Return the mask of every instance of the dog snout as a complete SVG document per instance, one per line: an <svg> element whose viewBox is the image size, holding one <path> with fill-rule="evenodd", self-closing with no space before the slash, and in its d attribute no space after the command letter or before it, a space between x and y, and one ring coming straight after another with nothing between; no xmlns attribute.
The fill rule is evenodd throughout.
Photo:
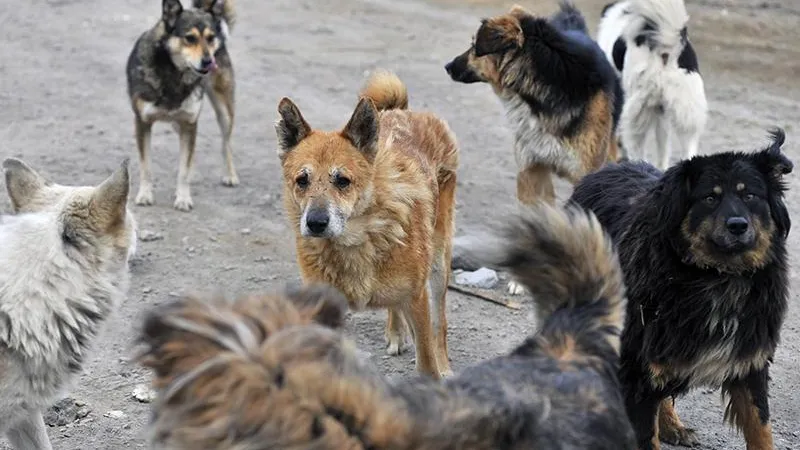
<svg viewBox="0 0 800 450"><path fill-rule="evenodd" d="M315 234L321 234L325 232L330 221L330 217L328 211L324 209L314 209L309 211L306 217L306 225L309 230L310 231Z"/></svg>
<svg viewBox="0 0 800 450"><path fill-rule="evenodd" d="M452 60L451 62L447 63L444 68L448 74L452 76L452 71L454 63Z"/></svg>
<svg viewBox="0 0 800 450"><path fill-rule="evenodd" d="M739 236L747 232L749 224L746 218L738 216L728 218L726 222L726 227L731 234Z"/></svg>
<svg viewBox="0 0 800 450"><path fill-rule="evenodd" d="M204 68L209 68L213 63L213 59L209 56L205 57L204 57L201 62L201 66Z"/></svg>

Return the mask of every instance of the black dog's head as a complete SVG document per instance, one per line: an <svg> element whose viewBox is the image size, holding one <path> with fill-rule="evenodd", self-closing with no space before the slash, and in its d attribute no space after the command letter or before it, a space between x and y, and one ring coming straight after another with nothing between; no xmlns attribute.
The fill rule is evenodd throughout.
<svg viewBox="0 0 800 450"><path fill-rule="evenodd" d="M786 137L782 129L771 132L771 142L768 147L755 153L727 152L697 157L682 162L668 170L663 176L652 206L658 221L658 232L670 236L674 248L680 252L685 262L704 268L711 268L730 273L740 273L759 269L773 260L775 244L784 242L791 225L789 215L783 200L783 194L786 189L782 176L792 171L793 163L780 151Z"/></svg>

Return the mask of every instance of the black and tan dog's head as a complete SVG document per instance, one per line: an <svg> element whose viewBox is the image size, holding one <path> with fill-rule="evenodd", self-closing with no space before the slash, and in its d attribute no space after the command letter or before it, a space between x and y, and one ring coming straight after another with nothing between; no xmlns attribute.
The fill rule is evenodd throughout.
<svg viewBox="0 0 800 450"><path fill-rule="evenodd" d="M788 234L791 224L783 198L786 188L782 177L792 171L793 163L780 151L785 139L784 131L777 129L771 133L771 143L767 148L755 153L727 152L693 158L682 162L667 171L661 181L660 190L652 207L657 209L658 232L669 234L675 248L682 253L685 262L704 268L710 268L729 273L741 273L760 269L773 260L775 245L783 242Z"/></svg>
<svg viewBox="0 0 800 450"><path fill-rule="evenodd" d="M165 33L164 38L164 44L170 55L174 65L180 69L191 69L199 74L204 75L216 69L215 53L223 45L221 25L224 11L224 0L217 0L207 3L202 9L184 9L180 0L163 0L162 7L162 21Z"/></svg>
<svg viewBox="0 0 800 450"><path fill-rule="evenodd" d="M525 41L521 23L522 18L532 16L520 6L514 5L508 13L483 20L473 39L472 45L463 53L446 65L445 69L454 81L465 83L486 82L496 88L501 85L501 74L504 68L519 55Z"/></svg>

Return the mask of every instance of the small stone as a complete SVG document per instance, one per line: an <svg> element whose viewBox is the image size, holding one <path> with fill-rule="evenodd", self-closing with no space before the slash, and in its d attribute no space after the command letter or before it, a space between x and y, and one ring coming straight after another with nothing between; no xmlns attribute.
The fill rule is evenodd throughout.
<svg viewBox="0 0 800 450"><path fill-rule="evenodd" d="M240 231L242 235L247 235L251 234L251 229L247 228L244 228L240 230Z"/></svg>
<svg viewBox="0 0 800 450"><path fill-rule="evenodd" d="M148 387L147 385L141 384L135 387L132 393L133 398L143 403L151 403L156 397L156 392Z"/></svg>
<svg viewBox="0 0 800 450"><path fill-rule="evenodd" d="M121 419L126 417L125 413L123 411L115 410L111 410L102 415L105 417L115 419Z"/></svg>
<svg viewBox="0 0 800 450"><path fill-rule="evenodd" d="M143 242L149 242L156 241L165 239L161 233L148 230L142 230L139 234L139 240Z"/></svg>
<svg viewBox="0 0 800 450"><path fill-rule="evenodd" d="M493 270L483 267L473 272L462 272L455 277L456 284L486 289L491 289L495 287L499 281L497 273Z"/></svg>
<svg viewBox="0 0 800 450"><path fill-rule="evenodd" d="M47 425L53 427L57 426L62 427L67 425L79 419L88 415L90 410L86 407L83 401L80 406L73 398L67 397L56 402L52 407L48 409L44 415L44 420Z"/></svg>
<svg viewBox="0 0 800 450"><path fill-rule="evenodd" d="M141 291L145 294L148 294L152 292L153 289L150 287L146 287Z"/></svg>

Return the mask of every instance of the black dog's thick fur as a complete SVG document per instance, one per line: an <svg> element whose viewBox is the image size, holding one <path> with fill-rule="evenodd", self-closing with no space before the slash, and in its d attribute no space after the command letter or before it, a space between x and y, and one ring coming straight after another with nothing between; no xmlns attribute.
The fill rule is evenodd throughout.
<svg viewBox="0 0 800 450"><path fill-rule="evenodd" d="M630 419L636 432L640 450L658 448L654 421L660 400L702 385L722 385L723 391L732 398L725 415L743 432L750 448L772 448L767 396L768 368L779 340L779 334L786 310L788 293L786 242L791 223L783 199L786 188L781 177L792 171L792 164L780 151L785 138L781 129L772 133L772 144L757 153L727 152L685 160L663 173L643 161L612 164L582 180L569 201L593 211L617 244L629 299L622 343L620 376ZM706 239L716 225L712 219L720 214L746 218L757 236L747 259L739 248L713 253Z"/></svg>

